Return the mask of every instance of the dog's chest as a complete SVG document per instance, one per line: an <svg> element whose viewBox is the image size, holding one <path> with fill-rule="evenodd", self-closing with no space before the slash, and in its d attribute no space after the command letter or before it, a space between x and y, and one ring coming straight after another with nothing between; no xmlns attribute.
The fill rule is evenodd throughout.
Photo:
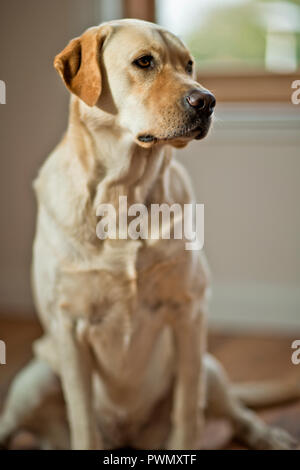
<svg viewBox="0 0 300 470"><path fill-rule="evenodd" d="M169 253L169 240L164 247L160 246L134 245L123 254L116 249L108 250L102 258L98 268L70 273L65 278L62 286L66 303L72 303L71 311L81 318L83 317L87 326L89 340L95 355L100 373L113 383L118 382L119 386L129 387L133 382L137 384L137 377L143 378L145 383L154 379L151 371L159 372L164 369L171 352L168 330L171 316L175 314L179 304L185 302L188 295L184 282L186 265L182 254L176 256Z"/></svg>
<svg viewBox="0 0 300 470"><path fill-rule="evenodd" d="M186 302L192 287L191 257L189 253L182 248L183 243L167 240L153 245L143 244L139 242L126 242L132 245L116 245L104 250L98 258L94 256L82 263L77 263L76 269L64 269L60 282L61 300L70 306L70 310L74 316L83 317L92 325L101 324L104 329L106 324L118 323L118 330L122 330L128 316L132 324L142 324L148 321L155 323L158 316L162 323L167 322L166 307ZM123 317L124 321L120 321L119 317Z"/></svg>

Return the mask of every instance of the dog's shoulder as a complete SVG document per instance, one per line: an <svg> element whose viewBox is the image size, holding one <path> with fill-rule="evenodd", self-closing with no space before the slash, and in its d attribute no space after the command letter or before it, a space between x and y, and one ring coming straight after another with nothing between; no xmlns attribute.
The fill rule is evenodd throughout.
<svg viewBox="0 0 300 470"><path fill-rule="evenodd" d="M66 234L79 238L84 226L85 230L96 225L96 216L90 206L90 196L86 173L82 169L79 161L72 153L72 149L67 139L64 137L58 145L48 157L42 166L33 184L38 206L47 214L47 220L59 228ZM91 238L91 233L82 238ZM94 238L97 237L93 231Z"/></svg>

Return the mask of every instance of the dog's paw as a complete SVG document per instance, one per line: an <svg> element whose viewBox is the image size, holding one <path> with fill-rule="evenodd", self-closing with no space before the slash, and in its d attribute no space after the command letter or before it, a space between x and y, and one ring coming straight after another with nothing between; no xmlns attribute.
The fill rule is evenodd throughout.
<svg viewBox="0 0 300 470"><path fill-rule="evenodd" d="M296 447L297 443L293 437L289 433L282 429L274 427L267 427L264 431L257 439L253 447L259 450L288 450L292 449Z"/></svg>
<svg viewBox="0 0 300 470"><path fill-rule="evenodd" d="M8 445L11 434L11 432L9 424L4 419L0 418L0 450L6 450L8 449Z"/></svg>
<svg viewBox="0 0 300 470"><path fill-rule="evenodd" d="M172 431L167 440L167 442L165 448L167 450L198 450L199 448L199 439L195 440L195 436L188 435L186 435L180 431L182 430L177 429Z"/></svg>

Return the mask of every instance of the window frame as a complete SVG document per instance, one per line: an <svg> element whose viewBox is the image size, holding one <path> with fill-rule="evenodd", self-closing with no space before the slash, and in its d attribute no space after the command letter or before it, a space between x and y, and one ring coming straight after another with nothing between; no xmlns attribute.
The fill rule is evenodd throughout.
<svg viewBox="0 0 300 470"><path fill-rule="evenodd" d="M264 102L291 103L291 97L294 90L292 87L293 82L300 79L300 70L295 73L273 73L262 70L258 71L245 73L237 71L226 73L218 73L198 70L198 81L204 86L208 88L217 95L217 100L221 102Z"/></svg>
<svg viewBox="0 0 300 470"><path fill-rule="evenodd" d="M136 18L152 22L155 22L156 15L155 13L156 9L155 0L123 0L123 13L125 18Z"/></svg>

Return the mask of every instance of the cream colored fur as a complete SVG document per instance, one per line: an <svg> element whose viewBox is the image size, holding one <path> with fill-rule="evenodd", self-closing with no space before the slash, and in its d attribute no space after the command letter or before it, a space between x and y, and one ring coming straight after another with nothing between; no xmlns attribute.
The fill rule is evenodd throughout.
<svg viewBox="0 0 300 470"><path fill-rule="evenodd" d="M129 203L178 203L182 205L193 200L190 181L183 167L171 157L171 145L181 147L191 139L190 135L164 140L181 120L174 102L187 88L200 86L193 77L188 77L180 65L191 56L182 43L169 33L150 23L126 20L93 28L70 44L56 59L56 67L72 93L69 126L63 139L44 164L34 185L38 202L38 215L33 254L32 280L36 305L44 330L44 336L34 344L35 358L16 378L9 392L0 421L0 442L5 443L21 427L37 434L41 448L99 449L126 446L141 448L195 449L199 447L207 413L227 417L233 424L237 437L253 448L289 448L291 440L285 432L270 428L244 406L232 390L221 367L214 358L206 354L206 316L209 273L203 252L185 250L185 240L99 240L96 235L96 210L101 202L117 205L119 195L126 195ZM129 55L152 47L165 61L159 84L155 78L148 82L139 75L125 75ZM154 145L140 143L136 136L145 131L162 136ZM162 118L164 103L170 103L174 115ZM99 57L93 48L95 44L102 48ZM84 87L88 76L89 88Z"/></svg>

